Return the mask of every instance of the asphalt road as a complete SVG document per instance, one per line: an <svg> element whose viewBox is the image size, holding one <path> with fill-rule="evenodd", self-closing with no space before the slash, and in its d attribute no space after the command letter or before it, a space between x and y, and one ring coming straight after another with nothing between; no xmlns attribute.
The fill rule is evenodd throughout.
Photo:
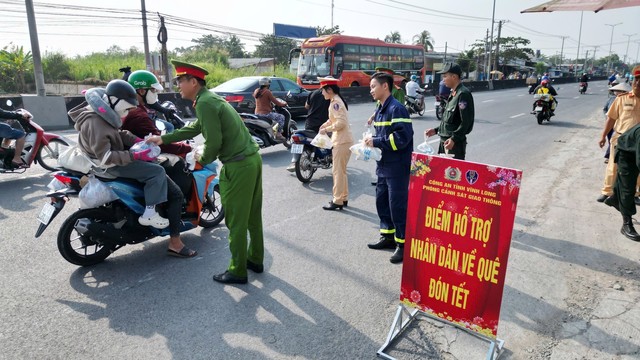
<svg viewBox="0 0 640 360"><path fill-rule="evenodd" d="M264 169L265 274L250 274L249 285L233 287L212 282L211 276L226 269L229 258L227 231L223 224L211 230L196 229L182 235L186 244L200 253L196 259L179 259L166 256L167 239L155 239L139 245L125 247L97 266L82 269L66 262L58 253L55 236L63 220L77 208L77 200L71 202L38 240L33 238L50 175L36 167L21 175L0 175L0 359L103 359L126 358L153 359L372 359L385 338L398 304L401 267L389 263L390 252L369 250L365 244L378 238L378 221L375 208L374 163L351 159L348 170L350 193L349 208L341 212L324 212L321 207L331 199L332 178L329 170L319 170L307 186L285 171L291 157L283 147L262 150ZM595 82L586 95L578 95L577 84L559 85L557 117L541 126L530 113L532 100L526 88L475 93L476 123L469 140L467 160L521 169L524 173L512 243L498 335L506 341L505 359L637 359L640 354L638 311L640 268L638 246L619 235L620 216L596 201L604 169L601 150L596 145L603 121L602 108L606 100L606 82ZM487 345L451 327L420 320L391 353L401 359L484 359ZM348 111L355 139L360 137L374 104L353 104ZM424 129L437 126L432 98L428 98L426 116L413 118L415 144L422 142ZM64 134L74 140L73 131Z"/></svg>

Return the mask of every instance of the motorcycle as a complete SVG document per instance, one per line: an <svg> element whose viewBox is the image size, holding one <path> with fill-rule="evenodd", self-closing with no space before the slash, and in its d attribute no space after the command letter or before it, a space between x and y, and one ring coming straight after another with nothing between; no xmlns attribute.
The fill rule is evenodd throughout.
<svg viewBox="0 0 640 360"><path fill-rule="evenodd" d="M21 158L28 168L35 162L48 171L55 171L57 167L57 160L60 154L64 152L69 147L69 143L61 136L53 133L45 132L30 116L29 120L19 120L26 133L25 144L21 154ZM11 147L7 149L0 149L0 173L23 173L27 168L14 168L11 163L15 153L15 148ZM12 106L11 100L6 101L7 106ZM22 108L21 111L29 112Z"/></svg>
<svg viewBox="0 0 640 360"><path fill-rule="evenodd" d="M148 113L151 119L156 121L161 120L171 123L175 129L179 129L185 126L186 123L181 117L178 109L174 103L170 101L164 101L162 104L156 103L148 105Z"/></svg>
<svg viewBox="0 0 640 360"><path fill-rule="evenodd" d="M530 84L529 87L528 92L529 94L533 94L534 91L537 86L537 84L533 83L534 84Z"/></svg>
<svg viewBox="0 0 640 360"><path fill-rule="evenodd" d="M442 119L447 104L447 100L444 96L436 95L435 110L437 119L440 120Z"/></svg>
<svg viewBox="0 0 640 360"><path fill-rule="evenodd" d="M589 85L585 82L580 82L579 89L579 93L581 94L585 94L588 86Z"/></svg>
<svg viewBox="0 0 640 360"><path fill-rule="evenodd" d="M550 121L551 115L551 94L534 94L534 109L532 112L536 117L538 124L542 124L544 120Z"/></svg>
<svg viewBox="0 0 640 360"><path fill-rule="evenodd" d="M330 169L332 166L332 150L320 148L311 145L311 142L317 133L311 130L298 130L291 137L291 151L295 164L295 169L296 177L303 183L308 183L317 169Z"/></svg>
<svg viewBox="0 0 640 360"><path fill-rule="evenodd" d="M405 102L405 106L410 115L414 114L418 114L419 116L423 115L425 110L424 101L424 92L427 90L425 86L425 90L419 91L416 98L411 97L406 95Z"/></svg>
<svg viewBox="0 0 640 360"><path fill-rule="evenodd" d="M278 140L275 135L278 124L264 115L245 113L241 113L239 114L255 142L262 148L283 144L287 149L291 149L291 135L298 129L297 124L294 120L291 119L291 115L286 107L274 106L274 111L283 115L284 115L284 127L282 130L282 134L285 140Z"/></svg>
<svg viewBox="0 0 640 360"><path fill-rule="evenodd" d="M57 246L62 257L70 263L81 266L88 266L100 263L117 250L127 245L139 243L158 236L169 236L169 228L159 229L139 224L138 218L145 210L143 184L127 179L106 179L96 175L97 179L110 188L117 197L117 199L96 208L79 209L70 215L63 223L57 234ZM182 213L181 232L190 230L198 226L208 229L219 224L224 217L224 210L221 206L216 162L203 167L197 164L194 170L190 172L192 179L190 194L185 194L185 202ZM86 174L64 169L53 174L54 179L49 186L53 191L45 196L51 200L46 202L37 218L39 226L34 237L38 238L69 201L69 197L79 195L81 188L81 178Z"/></svg>

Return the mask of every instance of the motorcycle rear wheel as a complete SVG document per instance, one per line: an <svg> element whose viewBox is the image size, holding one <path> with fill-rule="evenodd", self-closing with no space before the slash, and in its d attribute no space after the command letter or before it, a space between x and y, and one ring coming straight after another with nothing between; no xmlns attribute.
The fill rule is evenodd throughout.
<svg viewBox="0 0 640 360"><path fill-rule="evenodd" d="M69 148L69 144L65 141L61 139L51 139L48 145L42 144L38 150L37 154L35 159L42 167L49 171L57 171L57 162L60 155Z"/></svg>
<svg viewBox="0 0 640 360"><path fill-rule="evenodd" d="M100 238L93 236L86 236L79 233L75 228L76 222L80 219L86 218L93 222L115 222L115 219L111 211L101 208L94 208L92 209L83 209L76 212L66 219L62 225L58 234L57 241L57 245L60 253L64 259L73 264L81 266L89 266L97 264L105 260L111 253L111 249L97 243Z"/></svg>
<svg viewBox="0 0 640 360"><path fill-rule="evenodd" d="M311 161L312 163L313 150L305 148L300 156L295 162L295 166L296 178L303 183L308 183L311 179L316 169L312 166Z"/></svg>
<svg viewBox="0 0 640 360"><path fill-rule="evenodd" d="M542 124L545 118L544 114L545 113L541 111L536 114L537 122L540 126Z"/></svg>
<svg viewBox="0 0 640 360"><path fill-rule="evenodd" d="M200 218L198 225L204 228L209 228L213 227L217 225L221 222L224 217L224 210L222 206L220 193L219 190L219 185L215 185L213 192L210 194L206 194L204 203L201 211Z"/></svg>
<svg viewBox="0 0 640 360"><path fill-rule="evenodd" d="M419 116L423 116L425 112L424 105L424 103L422 106L417 113L418 113Z"/></svg>

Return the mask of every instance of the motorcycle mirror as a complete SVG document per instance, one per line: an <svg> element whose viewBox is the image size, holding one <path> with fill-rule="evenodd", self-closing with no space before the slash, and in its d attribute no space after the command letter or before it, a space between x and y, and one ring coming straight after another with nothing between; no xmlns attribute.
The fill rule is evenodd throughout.
<svg viewBox="0 0 640 360"><path fill-rule="evenodd" d="M164 123L160 121L156 120L155 123L155 124L158 129L158 130L162 131L166 130L166 127Z"/></svg>
<svg viewBox="0 0 640 360"><path fill-rule="evenodd" d="M289 90L286 95L286 98L291 98L292 96L291 91Z"/></svg>
<svg viewBox="0 0 640 360"><path fill-rule="evenodd" d="M11 100L9 99L6 101L6 105L9 107L11 107L13 104Z"/></svg>

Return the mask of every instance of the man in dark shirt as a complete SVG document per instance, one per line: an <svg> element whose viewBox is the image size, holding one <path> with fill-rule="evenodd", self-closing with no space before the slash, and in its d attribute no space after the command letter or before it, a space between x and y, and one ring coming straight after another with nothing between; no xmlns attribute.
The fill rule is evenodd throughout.
<svg viewBox="0 0 640 360"><path fill-rule="evenodd" d="M328 110L330 105L330 101L325 99L322 93L322 89L316 89L311 93L307 99L305 106L308 112L305 122L305 130L310 130L317 134L321 125L329 119ZM287 171L291 172L295 172L295 158L292 158L290 165L287 167Z"/></svg>

